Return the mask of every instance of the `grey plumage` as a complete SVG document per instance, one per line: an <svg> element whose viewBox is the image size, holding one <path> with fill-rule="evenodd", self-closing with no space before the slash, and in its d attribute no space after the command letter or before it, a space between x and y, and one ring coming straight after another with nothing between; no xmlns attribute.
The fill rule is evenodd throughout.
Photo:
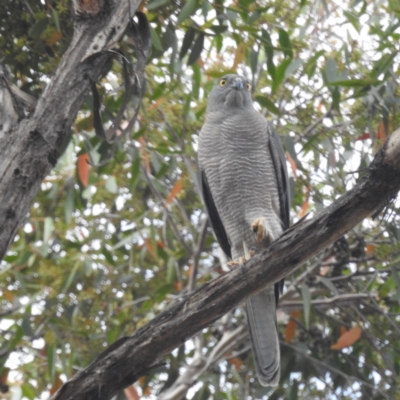
<svg viewBox="0 0 400 400"><path fill-rule="evenodd" d="M224 252L234 260L244 256L244 243L249 248L262 249L276 239L289 224L289 207L288 184L285 156L279 138L272 127L265 118L254 109L247 79L233 75L227 75L216 83L209 97L205 122L200 133L198 158L202 183L203 197L214 232ZM280 356L276 317L276 304L284 281L282 281L273 287L269 288L250 298L247 303L247 312L252 349L258 376L260 383L265 386L273 386L279 383Z"/></svg>

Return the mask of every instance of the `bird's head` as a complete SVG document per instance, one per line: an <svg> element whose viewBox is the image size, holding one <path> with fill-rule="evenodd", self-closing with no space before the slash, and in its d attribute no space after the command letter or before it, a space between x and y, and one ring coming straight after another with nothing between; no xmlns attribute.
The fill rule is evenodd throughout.
<svg viewBox="0 0 400 400"><path fill-rule="evenodd" d="M251 86L247 78L233 74L229 74L219 79L214 86L209 96L207 110L209 112L217 111L223 108L233 111L238 108L253 108L253 105L251 95Z"/></svg>

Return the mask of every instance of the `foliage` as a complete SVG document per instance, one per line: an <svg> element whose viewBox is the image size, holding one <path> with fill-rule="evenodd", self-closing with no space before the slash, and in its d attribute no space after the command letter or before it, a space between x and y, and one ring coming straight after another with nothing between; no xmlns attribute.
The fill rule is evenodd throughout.
<svg viewBox="0 0 400 400"><path fill-rule="evenodd" d="M0 267L0 321L0 389L7 381L17 398L40 399L93 360L107 345L139 328L168 306L170 300L220 274L225 265L208 227L197 189L195 162L198 133L204 119L206 100L216 78L234 70L250 77L256 107L273 121L282 139L290 164L293 223L308 212L313 214L352 187L388 134L399 125L398 50L400 8L395 1L346 1L339 5L332 1L268 1L238 0L233 2L189 0L185 2L151 1L144 8L151 25L153 49L146 71L146 85L137 122L129 135L120 135L113 144L103 142L94 134L91 96L77 117L69 146L46 181L14 243ZM400 369L400 328L399 209L396 203L374 220L367 220L288 279L279 317L282 340L282 370L280 386L274 390L258 386L246 336L238 338L234 345L208 368L183 396L196 399L258 399L269 395L268 399L397 398ZM22 90L38 96L59 62L72 36L72 23L66 0L13 2L6 0L0 10L0 51ZM234 310L228 317L169 355L166 366L143 378L133 387L144 398L153 398L168 389L199 354L208 357L226 331L242 325L243 310ZM107 127L121 105L123 93L122 66L116 61L98 86L103 102L103 122ZM130 63L134 63L132 38L125 36L119 49ZM336 296L338 300L328 307L319 305L315 301ZM134 103L119 128L123 129L134 113ZM287 302L297 300L295 312Z"/></svg>

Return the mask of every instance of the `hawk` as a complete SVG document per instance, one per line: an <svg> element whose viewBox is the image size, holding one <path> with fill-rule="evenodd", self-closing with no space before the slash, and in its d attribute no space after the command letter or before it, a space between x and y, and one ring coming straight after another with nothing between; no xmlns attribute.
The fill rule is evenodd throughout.
<svg viewBox="0 0 400 400"><path fill-rule="evenodd" d="M198 158L203 198L213 230L222 249L229 258L238 262L245 257L248 249L255 251L261 250L278 238L289 225L289 187L285 155L279 138L272 125L253 106L250 83L245 77L229 74L218 80L209 95L205 120L199 136ZM259 381L262 386L275 386L279 384L280 368L280 355L276 311L277 304L283 285L283 280L249 298L246 304L247 317L254 360Z"/></svg>

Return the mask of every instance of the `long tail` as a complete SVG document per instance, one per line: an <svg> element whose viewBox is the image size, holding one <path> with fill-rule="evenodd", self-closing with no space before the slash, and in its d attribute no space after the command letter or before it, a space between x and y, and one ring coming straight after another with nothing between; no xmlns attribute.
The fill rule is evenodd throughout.
<svg viewBox="0 0 400 400"><path fill-rule="evenodd" d="M247 302L247 311L250 335L253 355L256 367L257 374L261 385L266 386L276 386L279 384L280 372L280 353L276 314L276 303L274 291L274 287L270 287L250 298Z"/></svg>

